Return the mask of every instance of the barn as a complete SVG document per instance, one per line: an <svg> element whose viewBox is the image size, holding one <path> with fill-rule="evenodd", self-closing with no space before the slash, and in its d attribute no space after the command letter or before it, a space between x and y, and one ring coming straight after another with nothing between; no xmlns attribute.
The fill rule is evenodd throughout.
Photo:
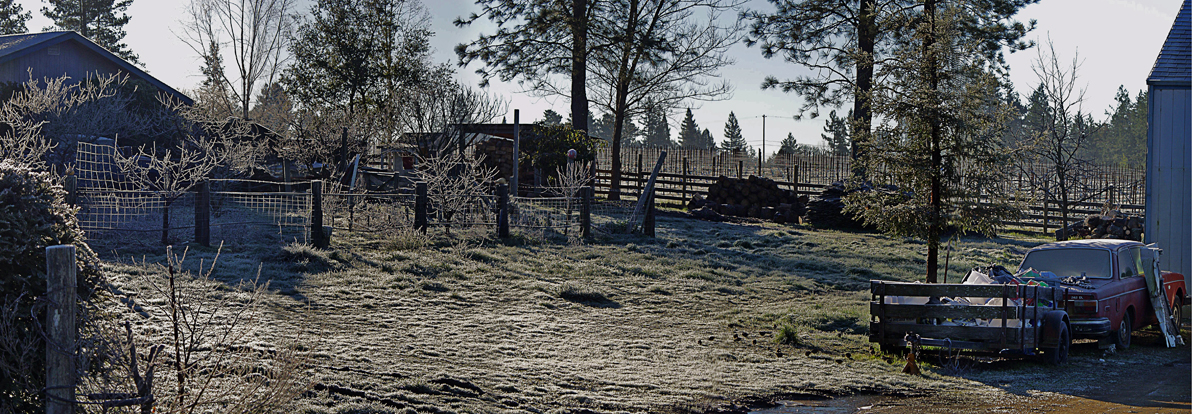
<svg viewBox="0 0 1200 414"><path fill-rule="evenodd" d="M0 36L0 83L14 84L29 81L31 74L34 79L57 78L65 75L76 81L83 80L89 75L101 74L106 75L121 72L128 74L130 78L145 81L160 91L165 92L190 105L193 101L183 94L82 36L72 31L56 31L50 32L9 35Z"/></svg>
<svg viewBox="0 0 1200 414"><path fill-rule="evenodd" d="M1180 9L1147 81L1149 106L1148 110L1146 222L1145 239L1146 243L1157 243L1164 251L1161 261L1162 269L1183 273L1187 279L1189 293L1191 274L1191 206L1191 37L1190 0L1185 0Z"/></svg>

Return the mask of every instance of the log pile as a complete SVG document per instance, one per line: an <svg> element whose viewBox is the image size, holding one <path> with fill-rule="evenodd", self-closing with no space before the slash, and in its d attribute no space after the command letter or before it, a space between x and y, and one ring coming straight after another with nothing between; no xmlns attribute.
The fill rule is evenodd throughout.
<svg viewBox="0 0 1200 414"><path fill-rule="evenodd" d="M807 213L804 218L805 222L818 228L833 228L864 229L863 224L848 216L843 210L845 206L843 198L848 195L861 191L876 191L876 188L869 184L865 184L860 187L848 189L842 182L835 182L825 188L819 196L809 200L807 207ZM898 191L897 187L888 185L878 189L884 191Z"/></svg>
<svg viewBox="0 0 1200 414"><path fill-rule="evenodd" d="M1113 211L1105 214L1094 214L1087 216L1084 220L1078 221L1068 226L1068 234L1074 237L1096 239L1119 239L1141 241L1144 231L1144 218L1139 216L1133 216L1117 211ZM1061 240L1062 231L1061 229L1055 232Z"/></svg>
<svg viewBox="0 0 1200 414"><path fill-rule="evenodd" d="M476 144L476 154L483 154L484 158L484 165L490 168L496 168L502 177L506 174L511 175L513 160L513 152L512 141L508 139L493 138L486 141Z"/></svg>
<svg viewBox="0 0 1200 414"><path fill-rule="evenodd" d="M747 217L774 221L780 223L797 223L804 214L804 208L808 201L806 195L798 195L792 191L780 189L776 183L769 178L751 175L746 179L737 179L721 176L708 188L707 197L695 196L689 204L689 209L696 210L706 207L711 210L725 216Z"/></svg>

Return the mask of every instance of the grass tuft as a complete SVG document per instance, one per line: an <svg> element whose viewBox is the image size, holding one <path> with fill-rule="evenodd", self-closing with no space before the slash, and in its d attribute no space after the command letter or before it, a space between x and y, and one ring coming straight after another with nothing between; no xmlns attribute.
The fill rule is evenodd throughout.
<svg viewBox="0 0 1200 414"><path fill-rule="evenodd" d="M785 323L781 325L774 338L774 343L785 344L799 344L797 328L794 325Z"/></svg>

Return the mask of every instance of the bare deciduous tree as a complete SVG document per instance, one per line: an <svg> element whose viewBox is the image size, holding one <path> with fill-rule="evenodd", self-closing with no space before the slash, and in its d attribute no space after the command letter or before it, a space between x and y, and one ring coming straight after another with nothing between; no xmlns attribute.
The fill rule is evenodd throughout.
<svg viewBox="0 0 1200 414"><path fill-rule="evenodd" d="M165 264L143 265L151 270L124 288L140 290L135 298L143 305L131 306L153 320L166 322L161 326L140 326L134 330L119 317L108 318L106 340L93 343L94 359L108 364L104 376L87 378L81 386L85 394L125 406L140 405L143 413L153 412L178 414L204 412L271 413L284 411L311 383L301 376L305 360L299 350L304 348L300 336L273 339L271 344L258 336L251 323L262 311L269 282L262 282L257 278L240 281L230 288L213 276L220 253L206 266L201 260L195 273L184 270L187 251L176 255L168 247ZM112 392L115 390L136 390L132 392ZM146 353L138 354L139 345ZM126 335L120 335L123 326Z"/></svg>
<svg viewBox="0 0 1200 414"><path fill-rule="evenodd" d="M1038 46L1038 57L1032 67L1041 85L1038 96L1030 100L1030 113L1025 118L1030 121L1030 135L1023 144L1028 161L1019 164L1035 189L1044 195L1059 211L1063 230L1069 225L1069 210L1102 194L1106 188L1095 188L1088 179L1098 173L1098 166L1085 156L1093 134L1099 130L1100 124L1089 122L1080 114L1087 87L1077 86L1078 72L1082 65L1077 55L1065 66L1060 60L1052 42L1047 42L1049 50L1045 52ZM1059 232L1060 238L1065 240L1068 236L1065 230Z"/></svg>
<svg viewBox="0 0 1200 414"><path fill-rule="evenodd" d="M490 185L497 175L497 170L485 166L482 154L468 154L456 151L449 146L445 146L435 155L421 160L422 167L416 171L421 180L427 183L431 211L444 222L464 224L469 223L474 214L490 214L483 197L490 192Z"/></svg>
<svg viewBox="0 0 1200 414"><path fill-rule="evenodd" d="M409 132L411 137L419 137L426 133L439 134L452 139L445 140L441 145L452 144L455 149L461 152L465 150L465 137L460 134L451 137L453 125L487 122L503 115L508 110L508 102L498 95L491 95L454 80L450 69L444 67L436 70L418 86L409 90L409 94L394 102L389 110L395 113L401 130ZM411 144L438 145L431 142L417 142L413 139L409 139Z"/></svg>
<svg viewBox="0 0 1200 414"><path fill-rule="evenodd" d="M177 37L186 43L200 56L207 56L211 45L215 44L227 49L236 76L220 75L232 91L243 118L248 119L252 97L260 83L273 84L287 60L286 47L292 31L292 15L296 0L191 0L181 25L181 33L176 33Z"/></svg>

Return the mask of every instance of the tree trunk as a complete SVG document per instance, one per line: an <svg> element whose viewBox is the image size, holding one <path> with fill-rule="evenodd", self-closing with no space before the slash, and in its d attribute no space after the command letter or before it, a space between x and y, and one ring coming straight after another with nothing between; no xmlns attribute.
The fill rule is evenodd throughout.
<svg viewBox="0 0 1200 414"><path fill-rule="evenodd" d="M927 267L926 282L937 283L938 254L941 228L941 171L940 122L936 105L936 92L938 87L937 66L937 57L933 50L935 41L935 14L936 0L925 0L923 13L926 21L926 25L922 43L922 71L928 84L927 88L918 99L922 100L923 117L929 129L931 160L930 216L928 224L929 228L927 244Z"/></svg>
<svg viewBox="0 0 1200 414"><path fill-rule="evenodd" d="M587 10L587 0L572 0L572 57L571 80L571 122L574 129L587 132L589 127L588 122L588 103L586 93L586 66L588 19Z"/></svg>
<svg viewBox="0 0 1200 414"><path fill-rule="evenodd" d="M856 178L864 178L865 174L863 167L857 164L861 155L859 140L869 136L871 128L872 112L870 106L870 99L873 85L874 53L875 41L878 30L875 17L876 9L876 0L861 0L860 5L857 28L858 46L861 56L856 63L855 93L852 112L850 147L852 160L856 162L851 174Z"/></svg>
<svg viewBox="0 0 1200 414"><path fill-rule="evenodd" d="M169 202L165 202L162 211L162 220L161 243L164 245L169 245Z"/></svg>

